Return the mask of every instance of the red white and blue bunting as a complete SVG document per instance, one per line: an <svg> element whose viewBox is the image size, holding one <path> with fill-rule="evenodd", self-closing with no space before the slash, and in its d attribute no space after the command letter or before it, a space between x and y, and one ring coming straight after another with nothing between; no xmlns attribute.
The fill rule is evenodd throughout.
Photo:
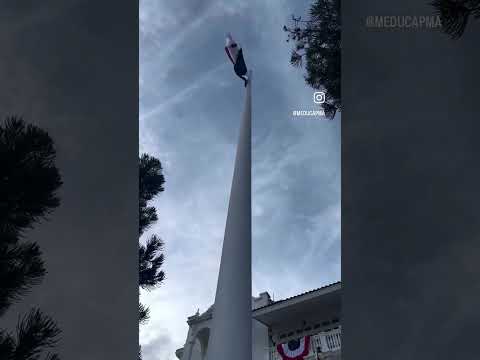
<svg viewBox="0 0 480 360"><path fill-rule="evenodd" d="M281 356L283 360L302 360L309 354L310 346L310 336L306 336L298 339L290 340L289 342L277 345L277 351Z"/></svg>

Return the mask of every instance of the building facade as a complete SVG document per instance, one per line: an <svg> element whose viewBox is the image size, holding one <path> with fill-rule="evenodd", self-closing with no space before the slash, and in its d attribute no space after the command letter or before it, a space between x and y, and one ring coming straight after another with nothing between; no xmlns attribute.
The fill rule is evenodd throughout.
<svg viewBox="0 0 480 360"><path fill-rule="evenodd" d="M288 298L280 301L273 301L268 293L264 292L252 299L252 356L253 360L281 360L288 359L289 354L295 354L295 351L301 351L303 346L303 360L339 360L341 356L341 325L340 321L341 307L341 299L340 295L341 283L337 282L333 284ZM176 355L179 360L207 360L207 352L212 321L212 315L213 305L207 311L190 316L187 321L189 328L186 341L184 347L177 350Z"/></svg>

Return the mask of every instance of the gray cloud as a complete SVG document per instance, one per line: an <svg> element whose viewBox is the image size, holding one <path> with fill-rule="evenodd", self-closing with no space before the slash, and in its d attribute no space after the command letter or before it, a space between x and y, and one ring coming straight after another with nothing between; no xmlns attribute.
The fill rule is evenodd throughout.
<svg viewBox="0 0 480 360"><path fill-rule="evenodd" d="M160 221L149 231L161 235L166 243L166 282L159 290L141 294L143 301L150 305L152 318L141 330L140 342L155 354L144 359L174 359L174 349L183 345L187 329L186 318L198 309L204 310L213 302L233 167L238 126L243 104L243 87L241 81L236 78L223 50L225 32L231 31L244 48L247 65L254 70L253 109L253 292L270 291L277 298L289 296L338 280L340 276L340 118L333 122L304 118L291 118L292 109L312 109L312 91L304 83L301 71L289 65L290 48L281 29L292 13L304 13L310 2L266 1L259 3L252 1L225 2L212 0L200 2L190 8L181 2L175 4L143 1L141 5L140 80L140 149L158 156L165 166L166 190L155 203L160 214ZM171 337L171 343L156 343L163 336Z"/></svg>

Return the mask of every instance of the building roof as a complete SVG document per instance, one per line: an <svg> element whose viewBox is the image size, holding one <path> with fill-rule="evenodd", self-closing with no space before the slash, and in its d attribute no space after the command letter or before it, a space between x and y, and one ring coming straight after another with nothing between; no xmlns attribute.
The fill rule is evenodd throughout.
<svg viewBox="0 0 480 360"><path fill-rule="evenodd" d="M271 301L268 293L264 293L268 296L268 303L252 310L252 317L266 324L278 319L279 316L283 318L282 313L289 308L291 309L292 307L301 303L308 304L322 304L322 306L331 305L332 302L337 303L339 302L339 291L341 287L341 282L340 281L318 288L277 301ZM212 304L205 312L196 314L192 316L188 317L187 323L191 324L201 322L212 318L213 308Z"/></svg>
<svg viewBox="0 0 480 360"><path fill-rule="evenodd" d="M256 311L269 307L285 302L287 302L293 300L300 300L300 298L304 297L307 295L319 292L326 289L335 287L335 288L339 287L340 289L341 285L341 283L342 282L339 281L326 285L322 287L311 290L280 300L276 301L272 301L272 302L264 306L258 308L253 311Z"/></svg>
<svg viewBox="0 0 480 360"><path fill-rule="evenodd" d="M338 317L340 312L341 296L340 297L341 283L337 282L278 301L272 302L271 303L253 310L252 317L267 326L277 328L298 321L299 319L314 320L311 315L315 313L314 317L321 319L326 319L330 317Z"/></svg>

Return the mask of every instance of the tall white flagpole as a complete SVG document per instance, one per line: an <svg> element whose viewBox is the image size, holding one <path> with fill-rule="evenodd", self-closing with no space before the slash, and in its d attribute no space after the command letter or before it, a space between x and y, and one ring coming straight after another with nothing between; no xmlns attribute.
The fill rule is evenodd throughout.
<svg viewBox="0 0 480 360"><path fill-rule="evenodd" d="M251 269L251 240L252 236L251 223L251 97L252 75L250 70L246 90L245 108L243 114L238 142L226 224L222 253L214 306L212 324L207 354L207 360L252 360L252 312Z"/></svg>

